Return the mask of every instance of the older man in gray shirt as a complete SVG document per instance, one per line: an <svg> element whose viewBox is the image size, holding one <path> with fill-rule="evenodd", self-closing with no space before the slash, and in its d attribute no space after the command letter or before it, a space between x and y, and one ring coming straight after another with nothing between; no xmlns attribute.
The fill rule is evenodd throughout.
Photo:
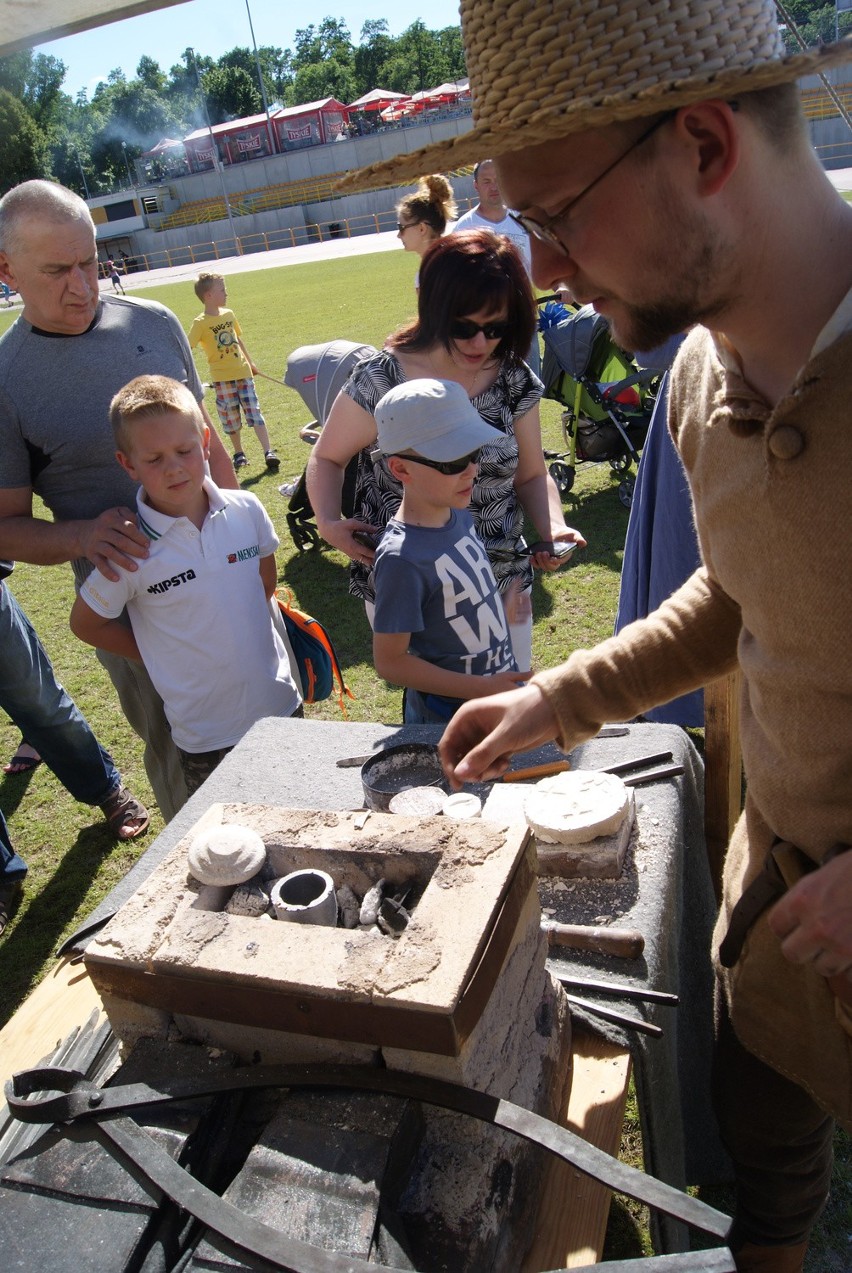
<svg viewBox="0 0 852 1273"><path fill-rule="evenodd" d="M134 570L134 560L147 555L147 538L136 525L135 486L117 463L107 409L112 397L129 379L144 373L166 374L189 386L210 424L202 401L203 392L184 333L172 312L153 302L99 294L95 229L87 205L71 191L50 182L29 180L0 199L0 278L20 292L24 312L0 340L0 556L44 566L71 561L78 584L94 565L108 578L117 578L112 563ZM145 743L145 766L165 820L171 819L186 799L185 785L160 700L141 664L107 654L98 654L114 684L127 719ZM224 448L211 425L210 471L220 486L233 487L236 479ZM33 513L33 494L40 496L54 520Z"/></svg>

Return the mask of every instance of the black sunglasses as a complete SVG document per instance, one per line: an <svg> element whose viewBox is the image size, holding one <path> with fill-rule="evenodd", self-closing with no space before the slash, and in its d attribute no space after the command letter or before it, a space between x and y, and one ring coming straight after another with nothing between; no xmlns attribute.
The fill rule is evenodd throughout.
<svg viewBox="0 0 852 1273"><path fill-rule="evenodd" d="M481 325L471 320L465 319L453 319L450 325L450 336L456 340L468 340L472 339L481 332L487 340L502 340L510 333L510 324L505 321L497 321Z"/></svg>
<svg viewBox="0 0 852 1273"><path fill-rule="evenodd" d="M481 447L466 456L455 460L442 462L433 460L420 456L408 454L393 453L398 458L416 463L433 469L444 475L460 475L471 463L478 463Z"/></svg>
<svg viewBox="0 0 852 1273"><path fill-rule="evenodd" d="M397 226L398 232L401 233L408 228L412 228L421 223L417 221L408 223L403 223L398 221Z"/></svg>

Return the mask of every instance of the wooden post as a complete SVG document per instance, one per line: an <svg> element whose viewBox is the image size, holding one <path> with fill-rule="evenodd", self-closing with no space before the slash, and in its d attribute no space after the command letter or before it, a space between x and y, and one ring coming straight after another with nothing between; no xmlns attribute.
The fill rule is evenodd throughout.
<svg viewBox="0 0 852 1273"><path fill-rule="evenodd" d="M721 900L721 882L727 844L742 807L742 757L739 727L739 701L741 674L738 670L709 684L704 691L705 729L705 839L712 877L717 900Z"/></svg>

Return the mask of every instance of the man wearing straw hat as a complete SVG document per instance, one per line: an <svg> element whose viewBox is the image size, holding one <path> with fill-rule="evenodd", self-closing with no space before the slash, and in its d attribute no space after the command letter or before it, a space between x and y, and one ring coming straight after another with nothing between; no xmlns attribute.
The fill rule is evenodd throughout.
<svg viewBox="0 0 852 1273"><path fill-rule="evenodd" d="M474 128L463 136L351 176L349 186L406 181L421 171L450 170L483 153L494 157L503 195L533 239L533 277L546 290L562 285L608 318L617 339L628 348L646 348L693 326L672 373L671 430L690 478L703 564L656 613L513 692L464 705L441 741L445 768L455 782L499 775L513 752L555 738L566 751L611 719L625 719L737 668L742 669L741 728L749 795L726 857L723 901L713 945L720 990L716 1050L716 1108L737 1172L737 1214L731 1241L739 1270L792 1273L802 1268L807 1239L827 1196L834 1118L852 1129L852 851L852 604L848 548L852 379L852 209L836 195L810 148L800 114L794 79L852 59L852 41L786 56L771 0L530 0L461 0L463 31L474 102Z"/></svg>

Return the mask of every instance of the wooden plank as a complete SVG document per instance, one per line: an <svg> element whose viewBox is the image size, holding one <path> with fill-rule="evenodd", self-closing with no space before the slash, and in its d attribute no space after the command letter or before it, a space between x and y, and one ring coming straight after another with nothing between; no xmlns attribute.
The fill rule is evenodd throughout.
<svg viewBox="0 0 852 1273"><path fill-rule="evenodd" d="M705 719L705 840L717 901L721 900L721 883L726 848L742 807L742 757L739 726L740 671L736 671L707 685L704 691Z"/></svg>
<svg viewBox="0 0 852 1273"><path fill-rule="evenodd" d="M551 1159L545 1175L539 1209L536 1237L523 1265L523 1273L534 1273L542 1269L575 1268L599 1262L603 1249L611 1197L610 1190L563 1162ZM619 1151L631 1068L630 1053L590 1033L575 1031L572 1043L572 1081L566 1109L561 1112L559 1121L593 1145L615 1156Z"/></svg>
<svg viewBox="0 0 852 1273"><path fill-rule="evenodd" d="M82 964L66 959L58 963L31 994L0 1032L0 1080L5 1081L14 1073L34 1066L68 1036L75 1027L81 1027L95 1008L102 1007L101 1001Z"/></svg>

